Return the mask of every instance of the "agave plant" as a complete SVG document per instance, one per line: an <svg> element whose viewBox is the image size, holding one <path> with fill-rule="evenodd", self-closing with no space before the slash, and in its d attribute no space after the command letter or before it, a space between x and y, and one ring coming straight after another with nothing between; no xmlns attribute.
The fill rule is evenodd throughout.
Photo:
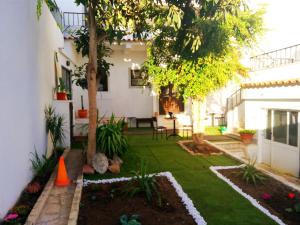
<svg viewBox="0 0 300 225"><path fill-rule="evenodd" d="M161 199L159 191L157 187L157 182L154 176L147 174L147 167L145 162L141 161L140 169L137 171L133 171L132 173L134 176L132 180L130 181L126 192L130 195L128 196L133 197L138 194L141 193L145 194L146 197L149 202L153 200L153 196L156 194L158 198L158 205L161 206Z"/></svg>
<svg viewBox="0 0 300 225"><path fill-rule="evenodd" d="M113 115L112 115L109 121L106 123L98 127L96 132L97 140L97 149L98 149L105 154L108 158L112 159L114 155L122 156L127 150L128 149L128 145L126 137L124 136L122 132L124 124L124 120L115 120L115 116Z"/></svg>
<svg viewBox="0 0 300 225"><path fill-rule="evenodd" d="M255 168L255 161L251 162L250 162L243 167L241 173L243 179L248 183L250 183L255 185L258 183L256 182L261 182L261 183L266 179L264 175L259 171Z"/></svg>

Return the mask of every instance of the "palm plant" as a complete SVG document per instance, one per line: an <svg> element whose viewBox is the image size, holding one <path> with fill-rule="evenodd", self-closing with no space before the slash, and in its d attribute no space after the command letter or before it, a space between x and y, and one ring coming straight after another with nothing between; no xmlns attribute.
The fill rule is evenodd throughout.
<svg viewBox="0 0 300 225"><path fill-rule="evenodd" d="M58 114L56 114L54 109L50 106L47 106L45 110L46 124L46 128L47 132L50 132L50 136L53 146L54 152L56 155L56 151L58 143L63 143L63 139L65 138L64 130L63 125L64 127L64 117Z"/></svg>
<svg viewBox="0 0 300 225"><path fill-rule="evenodd" d="M107 157L112 159L114 155L122 156L127 150L128 149L128 145L126 137L124 136L122 132L124 124L124 120L123 119L119 120L115 120L115 116L112 113L110 120L106 123L99 126L98 127L96 131L97 141L97 149L98 149L104 153Z"/></svg>

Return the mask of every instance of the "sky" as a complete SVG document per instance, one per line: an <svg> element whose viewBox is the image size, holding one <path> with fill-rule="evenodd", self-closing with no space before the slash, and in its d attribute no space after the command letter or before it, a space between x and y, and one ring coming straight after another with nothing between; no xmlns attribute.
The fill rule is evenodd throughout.
<svg viewBox="0 0 300 225"><path fill-rule="evenodd" d="M249 2L254 8L261 4L265 4L266 12L264 18L266 31L264 35L259 42L257 51L261 50L265 52L282 48L297 44L300 44L300 1L298 0L248 0Z"/></svg>

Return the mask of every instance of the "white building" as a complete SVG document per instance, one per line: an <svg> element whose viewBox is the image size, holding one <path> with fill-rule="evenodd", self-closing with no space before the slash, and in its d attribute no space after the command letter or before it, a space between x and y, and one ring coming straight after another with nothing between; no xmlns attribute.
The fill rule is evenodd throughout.
<svg viewBox="0 0 300 225"><path fill-rule="evenodd" d="M261 39L257 48L251 50L252 55L258 55L251 58L247 65L251 66L250 78L243 80L239 88L228 98L227 123L229 130L236 132L241 128L257 130L256 141L257 139L257 162L266 164L272 168L294 176L299 177L300 164L299 137L300 86L300 45L293 45L299 43L300 37L300 31L295 29L296 23L300 16L296 6L300 2L289 0L286 5L282 5L279 1L262 1L268 3L265 18L266 33ZM290 4L295 7L290 7Z"/></svg>

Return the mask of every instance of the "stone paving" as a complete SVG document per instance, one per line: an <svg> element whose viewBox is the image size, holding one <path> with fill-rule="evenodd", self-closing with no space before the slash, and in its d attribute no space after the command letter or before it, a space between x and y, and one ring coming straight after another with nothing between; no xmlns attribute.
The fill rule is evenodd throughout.
<svg viewBox="0 0 300 225"><path fill-rule="evenodd" d="M36 225L67 225L68 223L70 213L74 194L76 187L76 182L72 182L68 187L58 187L54 186L51 190L48 198L37 220ZM82 152L78 150L71 150L68 154L65 160L66 165L68 174L70 179L75 181L80 174L82 170Z"/></svg>

